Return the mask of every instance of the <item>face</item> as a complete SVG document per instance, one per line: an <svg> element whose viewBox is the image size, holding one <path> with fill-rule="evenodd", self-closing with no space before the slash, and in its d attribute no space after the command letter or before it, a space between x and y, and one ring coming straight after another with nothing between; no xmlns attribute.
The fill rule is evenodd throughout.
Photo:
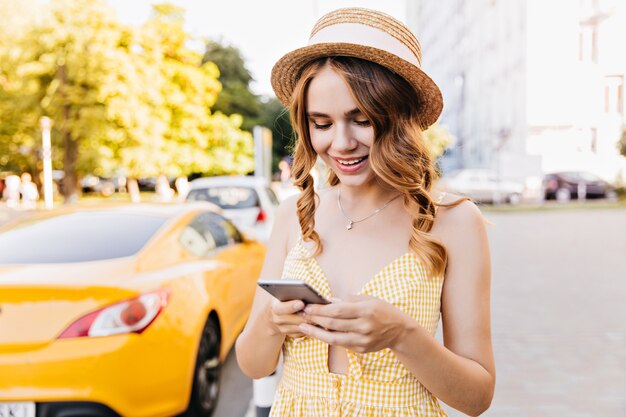
<svg viewBox="0 0 626 417"><path fill-rule="evenodd" d="M346 82L331 68L327 65L311 80L308 90L306 100L308 123L312 146L316 152L333 171L338 177L341 183L348 186L357 186L365 184L373 179L374 174L369 162L369 152L374 139L374 130L369 121L358 108Z"/></svg>

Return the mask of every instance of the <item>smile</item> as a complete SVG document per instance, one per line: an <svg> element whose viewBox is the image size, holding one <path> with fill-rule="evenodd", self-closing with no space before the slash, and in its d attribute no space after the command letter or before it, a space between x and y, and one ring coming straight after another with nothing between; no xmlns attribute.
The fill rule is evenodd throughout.
<svg viewBox="0 0 626 417"><path fill-rule="evenodd" d="M368 156L364 156L364 157L353 159L339 159L337 158L336 160L339 164L347 166L355 165L361 162L366 159L367 159Z"/></svg>
<svg viewBox="0 0 626 417"><path fill-rule="evenodd" d="M355 173L361 169L365 165L369 155L364 156L356 158L345 159L333 158L336 162L336 166L339 171L347 174L351 173Z"/></svg>

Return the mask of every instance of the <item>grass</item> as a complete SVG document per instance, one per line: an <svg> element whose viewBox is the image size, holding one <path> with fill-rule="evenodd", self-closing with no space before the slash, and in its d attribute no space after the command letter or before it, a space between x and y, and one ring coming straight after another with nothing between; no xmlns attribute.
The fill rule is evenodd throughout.
<svg viewBox="0 0 626 417"><path fill-rule="evenodd" d="M78 204L95 204L118 203L131 203L130 195L127 193L116 193L108 197L106 197L96 194L84 194L78 199ZM141 202L153 202L157 201L156 193L152 192L140 192ZM62 200L60 203L62 204Z"/></svg>
<svg viewBox="0 0 626 417"><path fill-rule="evenodd" d="M593 210L616 209L626 209L626 197L622 197L616 201L600 200L585 200L581 201L573 200L567 203L559 203L555 201L548 201L537 203L523 203L515 206L504 204L497 205L479 204L479 207L486 212L522 212L545 211L581 210Z"/></svg>

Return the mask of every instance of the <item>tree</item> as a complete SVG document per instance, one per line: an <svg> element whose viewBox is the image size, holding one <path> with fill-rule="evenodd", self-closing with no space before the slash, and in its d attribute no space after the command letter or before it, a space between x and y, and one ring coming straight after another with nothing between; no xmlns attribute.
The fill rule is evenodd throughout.
<svg viewBox="0 0 626 417"><path fill-rule="evenodd" d="M36 140L34 136L37 124L37 117L32 115L27 117L21 113L26 103L21 93L22 84L17 70L21 53L19 43L27 28L34 23L36 16L31 11L37 9L33 0L26 0L18 2L10 0L0 0L0 15L4 17L0 29L0 169L15 172L31 171L36 174L38 151ZM37 175L32 175L36 179Z"/></svg>
<svg viewBox="0 0 626 417"><path fill-rule="evenodd" d="M431 126L424 132L424 136L432 157L434 161L446 152L444 151L456 142L456 138L443 126L437 123Z"/></svg>
<svg viewBox="0 0 626 417"><path fill-rule="evenodd" d="M121 72L129 66L123 39L127 35L116 22L112 13L104 4L96 1L54 0L50 4L45 17L19 39L15 39L12 64L13 70L8 76L11 89L5 89L6 96L0 98L5 106L0 106L4 118L10 117L15 122L4 133L12 138L12 142L29 146L38 136L38 121L41 115L50 116L55 122L55 165L63 165L65 172L63 195L72 199L75 195L79 172L93 169L98 159L99 146L88 153L84 148L93 138L106 137L107 99L121 92L116 83L117 79L125 75ZM7 99L11 100L7 109ZM62 162L57 158L62 154Z"/></svg>
<svg viewBox="0 0 626 417"><path fill-rule="evenodd" d="M78 177L87 173L106 175L119 172L138 177L166 174L173 176L193 173L247 173L253 169L253 148L250 134L241 130L241 116L212 115L210 110L220 90L217 67L210 63L201 65L202 55L186 47L189 37L183 30L182 9L167 5L155 6L153 17L141 28L133 29L121 25L103 0L51 0L47 16L20 36L5 40L6 36L0 36L0 112L3 122L0 128L1 149L0 168L19 164L32 166L34 158L21 160L16 149L36 149L39 116L47 115L54 121L53 140L54 167L63 166L65 173L63 195L70 200L76 198Z"/></svg>
<svg viewBox="0 0 626 417"><path fill-rule="evenodd" d="M240 130L242 122L241 116L228 116L210 113L222 88L217 78L219 73L217 66L211 62L202 62L202 55L186 46L189 39L183 28L183 9L172 5L163 4L154 6L153 15L142 29L140 45L148 68L155 68L159 70L150 76L152 89L159 103L154 103L155 113L162 124L159 134L151 137L148 143L140 143L123 151L123 165L134 175L147 172L152 176L162 173L171 176L188 175L192 173L211 175L234 173L245 174L253 170L253 145L251 135Z"/></svg>
<svg viewBox="0 0 626 417"><path fill-rule="evenodd" d="M618 149L621 155L625 157L626 157L626 127L624 128L623 128L621 137L617 144Z"/></svg>
<svg viewBox="0 0 626 417"><path fill-rule="evenodd" d="M274 170L276 170L279 162L284 156L292 154L295 136L291 125L289 112L277 98L271 98L263 102L259 120L260 124L269 128L272 132L272 143L273 165Z"/></svg>
<svg viewBox="0 0 626 417"><path fill-rule="evenodd" d="M242 128L250 132L255 125L260 124L259 116L262 110L262 105L258 96L253 93L250 88L250 82L254 79L246 67L241 53L235 46L226 46L214 41L208 41L204 52L203 63L212 62L216 64L219 69L219 80L223 87L212 110L221 112L227 115L240 114L243 118Z"/></svg>

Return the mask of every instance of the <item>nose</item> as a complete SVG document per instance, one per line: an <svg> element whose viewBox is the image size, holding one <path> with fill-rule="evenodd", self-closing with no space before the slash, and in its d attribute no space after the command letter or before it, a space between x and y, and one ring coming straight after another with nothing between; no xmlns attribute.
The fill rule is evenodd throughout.
<svg viewBox="0 0 626 417"><path fill-rule="evenodd" d="M355 137L353 132L352 132L348 123L338 123L336 127L335 134L331 145L332 149L339 153L344 153L352 151L358 147L358 142Z"/></svg>

